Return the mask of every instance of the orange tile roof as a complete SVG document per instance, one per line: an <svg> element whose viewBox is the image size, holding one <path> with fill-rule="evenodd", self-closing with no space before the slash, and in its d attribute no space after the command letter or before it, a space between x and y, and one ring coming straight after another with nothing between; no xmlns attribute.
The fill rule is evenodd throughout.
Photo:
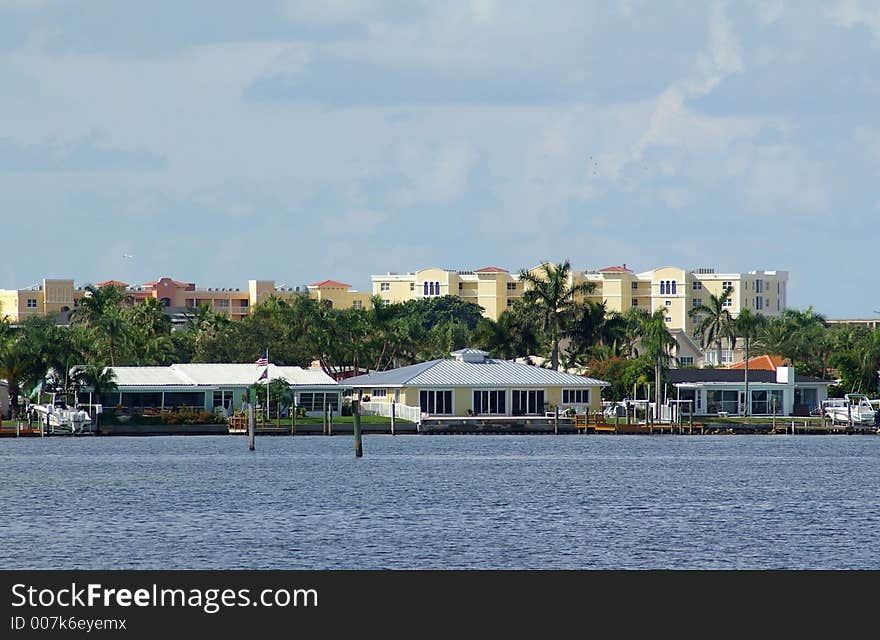
<svg viewBox="0 0 880 640"><path fill-rule="evenodd" d="M761 370L776 371L777 367L787 366L787 362L785 358L779 355L761 355L749 359L749 370ZM745 365L744 362L739 362L726 367L726 369L744 369Z"/></svg>
<svg viewBox="0 0 880 640"><path fill-rule="evenodd" d="M328 279L323 281L310 284L309 287L328 287L345 288L349 288L352 286L350 284L344 283L337 281Z"/></svg>
<svg viewBox="0 0 880 640"><path fill-rule="evenodd" d="M115 280L109 280L103 282L97 283L95 286L99 288L106 286L115 285L122 288L127 288L128 284L121 281Z"/></svg>
<svg viewBox="0 0 880 640"><path fill-rule="evenodd" d="M492 266L474 270L474 273L509 273L507 270Z"/></svg>
<svg viewBox="0 0 880 640"><path fill-rule="evenodd" d="M632 270L627 268L623 266L612 266L606 268L600 269L600 272L632 272Z"/></svg>

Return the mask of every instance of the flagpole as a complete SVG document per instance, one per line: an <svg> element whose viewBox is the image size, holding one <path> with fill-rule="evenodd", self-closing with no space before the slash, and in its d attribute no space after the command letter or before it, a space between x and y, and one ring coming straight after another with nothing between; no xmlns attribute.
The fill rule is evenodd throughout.
<svg viewBox="0 0 880 640"><path fill-rule="evenodd" d="M266 358L267 362L266 369L266 392L267 398L266 407L264 415L264 422L269 419L269 407L270 403L269 388L270 379L269 366L269 350L267 346L266 353Z"/></svg>

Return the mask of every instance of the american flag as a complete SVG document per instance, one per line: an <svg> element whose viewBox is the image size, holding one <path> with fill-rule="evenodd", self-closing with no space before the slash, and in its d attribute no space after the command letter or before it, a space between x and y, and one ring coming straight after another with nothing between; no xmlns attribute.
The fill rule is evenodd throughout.
<svg viewBox="0 0 880 640"><path fill-rule="evenodd" d="M268 357L268 350L266 350L266 352L256 361L256 365L259 366L268 366L269 362Z"/></svg>

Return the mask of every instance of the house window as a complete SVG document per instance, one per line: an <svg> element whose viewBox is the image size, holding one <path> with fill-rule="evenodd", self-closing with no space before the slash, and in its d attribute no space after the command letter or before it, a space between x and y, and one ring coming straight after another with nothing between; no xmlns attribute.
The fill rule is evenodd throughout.
<svg viewBox="0 0 880 640"><path fill-rule="evenodd" d="M757 415L767 415L775 413L780 413L782 409L783 394L782 390L751 390L751 413Z"/></svg>
<svg viewBox="0 0 880 640"><path fill-rule="evenodd" d="M415 289L415 283L413 282L412 281L409 285L410 291L414 291Z"/></svg>
<svg viewBox="0 0 880 640"><path fill-rule="evenodd" d="M660 295L666 295L667 291L666 290L666 281L660 281Z"/></svg>
<svg viewBox="0 0 880 640"><path fill-rule="evenodd" d="M239 307L241 308L245 308L249 306L249 300L245 299L240 299L239 302Z"/></svg>
<svg viewBox="0 0 880 640"><path fill-rule="evenodd" d="M506 302L508 308L512 308L514 304L514 300L510 299L509 298Z"/></svg>
<svg viewBox="0 0 880 640"><path fill-rule="evenodd" d="M672 304L673 303L669 300L666 300L665 302L665 306L671 306Z"/></svg>
<svg viewBox="0 0 880 640"><path fill-rule="evenodd" d="M330 393L314 392L301 392L299 395L298 407L302 408L307 412L321 412L325 411L327 406L331 407L333 411L337 411L339 396L337 392Z"/></svg>
<svg viewBox="0 0 880 640"><path fill-rule="evenodd" d="M763 297L759 296L755 299L755 307L758 311L763 309Z"/></svg>
<svg viewBox="0 0 880 640"><path fill-rule="evenodd" d="M389 306L391 303L390 299L383 299L382 302L383 306Z"/></svg>
<svg viewBox="0 0 880 640"><path fill-rule="evenodd" d="M473 390L473 403L472 407L474 414L506 414L506 392L503 390Z"/></svg>
<svg viewBox="0 0 880 640"><path fill-rule="evenodd" d="M371 390L371 397L383 397L381 398L387 397L387 389L385 388L376 388Z"/></svg>
<svg viewBox="0 0 880 640"><path fill-rule="evenodd" d="M434 283L435 287L435 295L439 296L440 294L440 285L439 281Z"/></svg>
<svg viewBox="0 0 880 640"><path fill-rule="evenodd" d="M739 392L735 390L710 390L706 392L707 400L707 413L710 414L721 412L726 412L730 414L738 414L739 410Z"/></svg>
<svg viewBox="0 0 880 640"><path fill-rule="evenodd" d="M693 298L692 301L692 305L693 307L697 307L701 305L703 303L702 302L701 298Z"/></svg>
<svg viewBox="0 0 880 640"><path fill-rule="evenodd" d="M429 284L426 280L423 284L423 296L428 296L429 294Z"/></svg>
<svg viewBox="0 0 880 640"><path fill-rule="evenodd" d="M461 291L463 290L463 284L464 283L460 282L458 284L458 290Z"/></svg>
<svg viewBox="0 0 880 640"><path fill-rule="evenodd" d="M538 415L544 411L545 397L545 391L542 389L533 389L529 390L512 390L512 411L513 415Z"/></svg>
<svg viewBox="0 0 880 640"><path fill-rule="evenodd" d="M688 366L693 366L694 362L694 356L682 356L678 358L678 364L683 367Z"/></svg>
<svg viewBox="0 0 880 640"><path fill-rule="evenodd" d="M632 282L631 285L632 289L637 289L638 287L638 283L636 282Z"/></svg>
<svg viewBox="0 0 880 640"><path fill-rule="evenodd" d="M723 306L726 307L731 307L732 305L732 299L728 298L724 300Z"/></svg>
<svg viewBox="0 0 880 640"><path fill-rule="evenodd" d="M363 307L363 301L359 300L354 300L352 303L352 308L355 309L362 309Z"/></svg>
<svg viewBox="0 0 880 640"><path fill-rule="evenodd" d="M632 299L632 305L633 307L637 307L639 303L637 299Z"/></svg>
<svg viewBox="0 0 880 640"><path fill-rule="evenodd" d="M390 283L386 282L381 282L380 285L380 291L382 292L386 292L390 290Z"/></svg>
<svg viewBox="0 0 880 640"><path fill-rule="evenodd" d="M692 289L696 291L697 290L702 290L703 287L701 282L696 280L694 280L692 285Z"/></svg>
<svg viewBox="0 0 880 640"><path fill-rule="evenodd" d="M722 285L722 289L724 290L728 288L732 288L733 286L733 282L731 281L723 281Z"/></svg>
<svg viewBox="0 0 880 640"><path fill-rule="evenodd" d="M423 413L434 415L450 415L453 413L452 402L452 390L420 390L420 406Z"/></svg>
<svg viewBox="0 0 880 640"><path fill-rule="evenodd" d="M763 289L763 281L759 280L756 280L754 284L756 293L762 293Z"/></svg>
<svg viewBox="0 0 880 640"><path fill-rule="evenodd" d="M676 296L677 292L677 283L674 279L671 283L671 294Z"/></svg>
<svg viewBox="0 0 880 640"><path fill-rule="evenodd" d="M515 291L517 286L515 282L508 282L507 285L507 290L510 291Z"/></svg>
<svg viewBox="0 0 880 640"><path fill-rule="evenodd" d="M37 301L38 300L29 298L26 304L28 309L29 308L37 308Z"/></svg>
<svg viewBox="0 0 880 640"><path fill-rule="evenodd" d="M667 323L671 323L672 319L670 316L666 315L664 317L664 321Z"/></svg>
<svg viewBox="0 0 880 640"><path fill-rule="evenodd" d="M562 389L562 404L590 404L590 389Z"/></svg>

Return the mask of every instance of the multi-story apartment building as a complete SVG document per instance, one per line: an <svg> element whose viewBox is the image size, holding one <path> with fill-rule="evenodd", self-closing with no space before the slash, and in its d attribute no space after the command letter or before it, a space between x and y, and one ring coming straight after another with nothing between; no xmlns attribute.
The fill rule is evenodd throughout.
<svg viewBox="0 0 880 640"><path fill-rule="evenodd" d="M373 294L382 298L384 304L397 303L415 299L453 295L483 307L485 316L495 320L523 294L523 284L516 275L496 267L486 267L472 271L428 268L408 273L389 273L371 276L373 290Z"/></svg>
<svg viewBox="0 0 880 640"><path fill-rule="evenodd" d="M713 268L687 269L671 266L635 273L624 265L597 270L571 271L570 284L588 282L594 285L594 292L585 298L594 302L605 304L607 311L625 312L629 308L641 308L652 313L662 308L670 331L679 345L676 356L682 365L716 364L717 352L713 349L701 350L698 338L694 338L694 329L698 322L690 316L690 309L708 302L709 295L720 296L729 285L732 291L727 305L732 316L736 317L743 308L768 316L778 315L786 306L786 291L788 276L786 271L757 270L744 273L716 273ZM502 312L524 295L524 284L517 275L495 266L469 271L428 268L408 273L389 273L371 276L374 295L380 296L386 304L428 297L455 295L482 306L486 317L497 320ZM722 364L732 362L735 356L728 345L722 351ZM536 275L541 274L540 265L529 271Z"/></svg>
<svg viewBox="0 0 880 640"><path fill-rule="evenodd" d="M604 302L608 311L622 312L630 308L641 308L651 313L664 308L667 326L679 345L677 356L680 365L716 364L717 350L710 348L700 350L699 339L694 337L694 331L700 320L689 315L692 308L709 302L709 295L719 297L728 287L732 290L726 305L734 319L744 309L766 316L777 316L786 308L788 271L758 270L741 273L716 273L714 268L685 269L668 266L634 274L625 264L596 271L575 272L572 277L573 281L585 281L595 284L595 292L587 298L597 302ZM724 346L721 365L734 362L734 355L728 344Z"/></svg>
<svg viewBox="0 0 880 640"><path fill-rule="evenodd" d="M328 302L332 306L340 308L369 306L370 294L353 291L347 284L329 280L298 287L278 286L272 280L249 280L247 288L221 287L197 287L195 283L185 283L165 277L138 286L115 280L96 283L96 287L115 285L121 289L127 301L136 303L152 297L158 300L170 311L192 309L206 304L215 311L227 314L234 320L239 320L248 314L253 307L273 295L284 298L296 295L308 295L314 299ZM87 292L83 286L75 286L73 280L54 280L44 279L41 283L24 289L14 290L0 290L0 318L6 318L12 322L20 322L32 316L49 316L74 310Z"/></svg>

